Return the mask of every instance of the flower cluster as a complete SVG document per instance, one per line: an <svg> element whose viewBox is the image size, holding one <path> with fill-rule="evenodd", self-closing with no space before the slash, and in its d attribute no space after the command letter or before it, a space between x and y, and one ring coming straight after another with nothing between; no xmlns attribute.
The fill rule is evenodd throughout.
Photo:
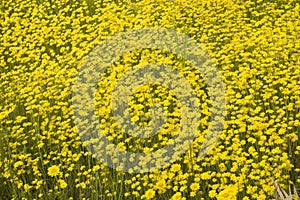
<svg viewBox="0 0 300 200"><path fill-rule="evenodd" d="M300 58L300 4L298 0L206 0L200 1L182 0L108 1L88 0L84 1L16 0L0 1L0 177L1 183L0 194L3 199L190 199L271 199L276 189L269 177L273 178L283 187L292 182L300 184L300 140ZM95 106L100 126L109 140L121 149L133 152L153 152L171 143L180 128L183 110L174 92L165 86L154 84L147 84L136 89L129 98L127 111L134 127L146 127L152 124L153 108L156 104L164 116L163 123L156 135L146 138L134 137L135 130L127 133L121 128L112 114L112 94L118 81L129 72L150 63L160 63L173 69L186 78L195 92L201 115L196 136L188 150L171 165L157 171L146 173L137 173L124 172L109 168L97 160L95 155L87 150L75 125L72 101L73 88L79 70L89 54L98 44L114 35L127 30L134 30L150 27L172 29L190 36L203 46L217 66L225 86L226 100L226 121L215 148L204 157L197 157L207 131L212 111L210 96L201 73L181 55L157 49L140 49L129 52L116 58L99 79L95 100ZM152 161L150 157L139 165L142 166ZM155 162L165 162L164 157L158 157Z"/></svg>

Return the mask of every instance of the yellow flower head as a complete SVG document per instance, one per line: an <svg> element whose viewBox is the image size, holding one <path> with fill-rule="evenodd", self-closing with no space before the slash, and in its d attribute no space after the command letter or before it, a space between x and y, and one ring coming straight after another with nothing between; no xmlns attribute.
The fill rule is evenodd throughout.
<svg viewBox="0 0 300 200"><path fill-rule="evenodd" d="M58 166L56 165L54 165L48 168L48 175L54 177L52 176L57 176L59 174L60 170Z"/></svg>
<svg viewBox="0 0 300 200"><path fill-rule="evenodd" d="M64 180L60 179L58 181L60 185L60 189L61 188L63 189L67 187L67 184Z"/></svg>
<svg viewBox="0 0 300 200"><path fill-rule="evenodd" d="M192 183L190 186L191 190L195 191L199 190L200 186L199 187L199 183Z"/></svg>
<svg viewBox="0 0 300 200"><path fill-rule="evenodd" d="M237 192L238 194L238 189L237 185L231 185L227 187L217 195L217 200L235 200L236 198Z"/></svg>
<svg viewBox="0 0 300 200"><path fill-rule="evenodd" d="M155 191L152 189L150 189L146 191L145 194L145 198L148 199L152 199L155 195Z"/></svg>
<svg viewBox="0 0 300 200"><path fill-rule="evenodd" d="M181 165L179 164L173 164L171 167L171 171L173 172L177 172L181 169Z"/></svg>
<svg viewBox="0 0 300 200"><path fill-rule="evenodd" d="M156 188L160 190L164 190L166 187L166 182L163 178L162 180L159 180L156 184Z"/></svg>

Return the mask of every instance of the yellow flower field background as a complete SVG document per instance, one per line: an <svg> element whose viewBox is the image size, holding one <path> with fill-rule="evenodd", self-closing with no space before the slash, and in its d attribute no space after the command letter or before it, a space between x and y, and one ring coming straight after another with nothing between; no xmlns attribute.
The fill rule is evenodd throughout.
<svg viewBox="0 0 300 200"><path fill-rule="evenodd" d="M275 180L284 190L292 183L298 188L300 181L300 140L300 2L296 0L205 0L201 1L191 0L100 1L84 0L77 1L25 0L2 0L0 6L0 199L143 199L219 199L273 199L276 190L271 178ZM180 103L172 91L158 85L145 85L134 92L129 101L129 111L133 122L141 126L151 122L149 108L155 104L161 104L167 113L167 119L162 129L156 136L149 138L134 138L119 130L110 113L110 103L113 87L123 74L142 64L149 63L160 63L171 66L186 77L195 91L200 103L201 117L196 139L183 156L166 168L150 173L130 173L115 170L102 164L85 147L75 126L72 105L72 91L78 72L90 51L103 41L118 33L147 27L168 28L185 34L197 41L209 54L216 64L224 82L226 95L226 120L224 128L214 149L205 158L197 156L208 126L211 113L209 95L201 74L195 72L195 68L181 57L162 50L144 49L129 52L115 60L99 80L95 102L101 128L105 131L107 138L120 148L135 152L152 152L168 144L178 131L181 113Z"/></svg>

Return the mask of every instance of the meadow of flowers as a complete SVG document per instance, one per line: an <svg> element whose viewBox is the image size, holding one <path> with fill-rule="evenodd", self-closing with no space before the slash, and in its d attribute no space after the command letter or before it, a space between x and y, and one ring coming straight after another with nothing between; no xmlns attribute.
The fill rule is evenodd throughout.
<svg viewBox="0 0 300 200"><path fill-rule="evenodd" d="M132 1L63 0L59 1L45 0L1 0L0 6L0 199L91 199L167 199L178 200L207 199L228 200L273 199L276 189L271 179L275 180L282 188L287 189L290 184L300 185L300 40L300 0L156 0ZM167 111L167 118L161 130L156 136L149 138L135 138L119 129L111 114L111 93L118 80L127 72L142 64L149 63L162 63L173 67L189 81L198 97L201 114L197 136L185 154L169 166L157 171L146 173L134 173L118 171L102 164L85 148L74 122L72 99L73 88L78 72L86 57L98 44L116 34L128 30L140 29L148 27L156 27L172 29L188 35L202 45L216 64L223 80L226 94L226 115L224 128L215 147L204 157L197 156L210 121L211 106L206 86L201 75L195 71L195 67L185 61L182 57L166 51L153 49L139 49L118 57L99 79L95 103L100 125L109 140L122 149L134 152L148 152L155 151L168 144L176 134L181 116L180 103L172 91L159 85L151 84L141 87L133 93L129 101L129 111L132 121L141 126L151 122L149 108L155 104L161 105Z"/></svg>

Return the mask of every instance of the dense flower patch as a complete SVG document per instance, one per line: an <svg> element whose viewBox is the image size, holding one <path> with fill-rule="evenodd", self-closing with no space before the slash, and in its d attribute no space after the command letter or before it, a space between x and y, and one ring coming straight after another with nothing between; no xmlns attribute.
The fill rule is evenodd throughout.
<svg viewBox="0 0 300 200"><path fill-rule="evenodd" d="M299 157L300 145L299 139L300 129L300 3L296 0L222 0L184 1L150 0L133 2L85 1L9 1L0 1L0 179L1 183L0 196L4 199L241 199L271 199L275 191L271 177L284 187L293 182L299 184L300 161ZM121 148L136 152L151 152L168 144L178 129L181 114L180 103L172 91L158 85L145 85L134 92L130 99L128 111L133 122L141 126L151 123L149 108L158 103L166 112L167 117L162 130L154 137L147 139L131 137L119 130L110 113L111 91L118 80L125 73L144 63L160 63L171 66L188 79L199 99L201 114L200 126L193 144L183 156L170 166L157 172L140 174L120 172L103 165L84 147L74 122L72 103L73 85L79 69L89 52L101 42L120 32L146 27L159 27L172 29L186 34L197 41L207 50L217 66L225 85L227 102L225 127L216 146L206 157L202 158L196 156L205 136L211 111L209 97L205 84L200 74L195 73L194 67L179 56L168 52L152 49L145 49L133 51L116 59L105 73L99 80L97 94L95 98L100 125L106 132L108 138Z"/></svg>

